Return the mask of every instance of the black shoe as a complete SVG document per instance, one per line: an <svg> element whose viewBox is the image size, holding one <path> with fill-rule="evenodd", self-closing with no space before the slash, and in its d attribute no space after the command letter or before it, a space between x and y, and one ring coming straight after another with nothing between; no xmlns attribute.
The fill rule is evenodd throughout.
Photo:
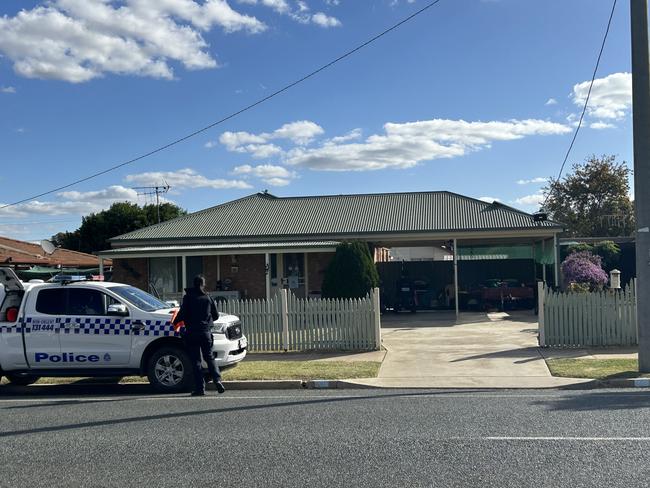
<svg viewBox="0 0 650 488"><path fill-rule="evenodd" d="M225 392L225 388L221 381L216 381L215 383L216 389L219 394L221 394Z"/></svg>
<svg viewBox="0 0 650 488"><path fill-rule="evenodd" d="M192 391L191 394L192 397L203 396L205 396L205 392L203 391Z"/></svg>

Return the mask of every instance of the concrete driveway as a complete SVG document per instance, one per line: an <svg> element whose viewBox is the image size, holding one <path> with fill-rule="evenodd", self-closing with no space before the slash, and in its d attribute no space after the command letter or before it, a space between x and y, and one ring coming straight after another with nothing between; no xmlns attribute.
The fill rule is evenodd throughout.
<svg viewBox="0 0 650 488"><path fill-rule="evenodd" d="M552 377L537 347L537 317L530 312L496 313L463 313L457 323L453 313L441 312L420 312L416 314L383 315L382 320L382 337L387 353L377 379L359 381L368 385L390 387L465 388L469 387L486 388L525 388L556 387L588 381Z"/></svg>

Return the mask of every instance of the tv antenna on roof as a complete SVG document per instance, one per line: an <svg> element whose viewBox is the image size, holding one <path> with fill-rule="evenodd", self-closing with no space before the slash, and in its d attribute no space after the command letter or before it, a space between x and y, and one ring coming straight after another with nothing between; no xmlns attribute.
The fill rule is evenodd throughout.
<svg viewBox="0 0 650 488"><path fill-rule="evenodd" d="M166 194L170 189L169 184L163 179L163 184L155 186L132 187L137 191L138 196L155 196L156 200L157 216L158 223L162 222L161 221L160 214L160 195Z"/></svg>

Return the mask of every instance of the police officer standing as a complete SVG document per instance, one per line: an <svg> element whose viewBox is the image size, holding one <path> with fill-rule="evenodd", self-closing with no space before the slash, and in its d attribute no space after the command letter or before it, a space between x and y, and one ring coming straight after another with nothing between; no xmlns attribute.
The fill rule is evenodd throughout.
<svg viewBox="0 0 650 488"><path fill-rule="evenodd" d="M209 372L214 381L218 393L224 393L225 389L221 381L220 373L212 354L213 337L211 331L212 322L218 319L219 315L214 301L205 291L205 280L202 275L198 275L193 279L193 288L187 288L179 311L174 320L174 324L184 322L186 331L184 337L185 344L192 363L195 385L191 396L205 396L205 383L202 371L201 355L208 366Z"/></svg>

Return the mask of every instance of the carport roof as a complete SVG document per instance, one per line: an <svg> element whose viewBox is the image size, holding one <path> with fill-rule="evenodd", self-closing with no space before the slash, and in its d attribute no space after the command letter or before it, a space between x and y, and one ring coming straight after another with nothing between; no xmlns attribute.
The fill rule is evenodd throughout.
<svg viewBox="0 0 650 488"><path fill-rule="evenodd" d="M115 246L134 242L151 241L216 239L233 242L239 239L316 239L326 237L330 239L342 239L353 236L385 234L531 230L561 230L561 225L553 221L535 222L532 215L496 202L488 203L447 191L428 192L363 194L295 197L277 197L267 193L258 193L110 239Z"/></svg>

